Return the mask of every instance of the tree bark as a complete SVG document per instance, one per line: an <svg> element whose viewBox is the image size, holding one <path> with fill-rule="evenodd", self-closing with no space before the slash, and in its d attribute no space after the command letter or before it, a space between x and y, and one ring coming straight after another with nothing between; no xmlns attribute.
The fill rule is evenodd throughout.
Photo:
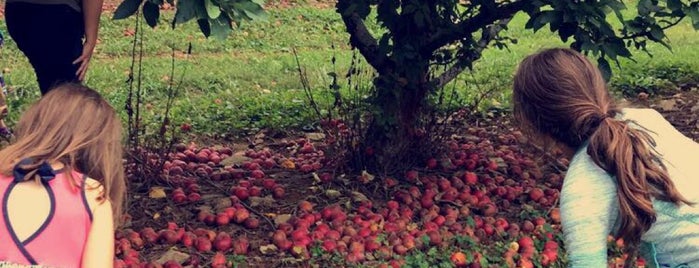
<svg viewBox="0 0 699 268"><path fill-rule="evenodd" d="M343 15L342 18L345 25L350 36L350 44L360 52L371 66L380 74L387 75L391 70L393 65L385 54L382 54L379 50L377 39L369 32L361 17L356 13L352 13L347 15ZM340 10L342 13L344 10Z"/></svg>
<svg viewBox="0 0 699 268"><path fill-rule="evenodd" d="M519 1L503 5L491 10L486 8L481 8L479 14L461 22L455 24L447 30L441 31L430 39L427 45L422 48L421 52L424 53L432 52L446 45L470 36L474 32L491 24L495 21L503 19L510 18L523 9L528 4L529 0L521 0Z"/></svg>

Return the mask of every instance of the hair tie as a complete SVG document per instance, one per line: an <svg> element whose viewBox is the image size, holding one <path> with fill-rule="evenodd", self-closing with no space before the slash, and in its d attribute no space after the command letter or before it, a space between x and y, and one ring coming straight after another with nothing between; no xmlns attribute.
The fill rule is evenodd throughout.
<svg viewBox="0 0 699 268"><path fill-rule="evenodd" d="M35 170L36 172L35 174L39 176L42 183L47 183L55 177L55 173L49 164L45 161L41 164L35 169L25 169L20 166L32 164L33 160L32 158L25 158L16 164L13 170L14 180L15 183L22 182L25 178L31 171Z"/></svg>

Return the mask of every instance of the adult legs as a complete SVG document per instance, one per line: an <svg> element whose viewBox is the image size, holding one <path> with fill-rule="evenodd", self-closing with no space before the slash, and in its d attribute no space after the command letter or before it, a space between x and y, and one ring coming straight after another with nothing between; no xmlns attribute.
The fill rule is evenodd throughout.
<svg viewBox="0 0 699 268"><path fill-rule="evenodd" d="M35 71L42 95L46 94L52 87L64 82L79 82L75 74L79 66L71 63L79 57L82 51L82 39L84 35L84 30L82 14L66 5L46 5L16 2L6 3L5 15L8 31L20 50L25 54Z"/></svg>

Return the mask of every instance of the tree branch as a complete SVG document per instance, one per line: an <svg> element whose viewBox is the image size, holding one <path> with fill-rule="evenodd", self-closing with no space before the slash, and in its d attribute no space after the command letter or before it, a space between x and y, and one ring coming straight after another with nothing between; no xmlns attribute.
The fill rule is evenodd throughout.
<svg viewBox="0 0 699 268"><path fill-rule="evenodd" d="M459 58L452 66L436 78L429 82L433 85L433 88L437 89L443 87L454 79L467 68L471 67L471 63L477 60L481 57L483 51L491 42L497 38L499 34L505 28L501 25L507 25L512 18L507 18L496 24L487 26L483 29L483 33L481 37L469 54L464 57Z"/></svg>
<svg viewBox="0 0 699 268"><path fill-rule="evenodd" d="M650 31L643 31L630 35L626 35L619 37L622 39L633 39L639 37L646 37L650 35ZM664 26L659 28L664 31L680 23L686 16L687 15L680 16L675 22L671 22Z"/></svg>
<svg viewBox="0 0 699 268"><path fill-rule="evenodd" d="M361 17L355 12L348 15L342 15L342 18L345 25L350 36L350 43L352 47L357 48L369 64L381 74L386 74L392 69L392 65L385 54L380 53L378 43L376 39L368 30ZM338 10L339 14L344 14L344 10Z"/></svg>
<svg viewBox="0 0 699 268"><path fill-rule="evenodd" d="M430 54L434 51L457 40L463 39L479 29L481 29L498 20L510 18L523 9L530 1L521 0L516 2L512 2L508 4L502 5L494 9L481 8L479 13L471 18L452 25L449 29L439 32L421 49L421 53Z"/></svg>

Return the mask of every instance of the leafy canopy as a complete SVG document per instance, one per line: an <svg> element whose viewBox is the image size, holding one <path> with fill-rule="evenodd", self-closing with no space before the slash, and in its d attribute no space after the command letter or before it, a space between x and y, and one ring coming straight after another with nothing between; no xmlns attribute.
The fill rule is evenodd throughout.
<svg viewBox="0 0 699 268"><path fill-rule="evenodd" d="M548 25L550 31L556 32L565 43L572 38L571 48L596 56L600 67L608 78L611 73L608 59L618 63L618 57L631 58L630 46L646 51L648 41L658 42L669 48L664 30L677 24L689 16L695 29L699 29L699 0L634 0L636 12L631 15L623 14L621 10L628 9L627 4L619 0L405 0L338 0L337 10L342 16L351 36L351 41L379 72L400 65L407 58L416 59L429 57L434 64L453 66L435 81L437 87L442 86L480 57L482 50L491 45L502 48L517 40L500 35L515 14L523 12L530 16L525 28L537 31ZM373 10L377 11L376 20L386 31L381 37L373 37L363 25ZM616 30L609 21L615 17L623 26Z"/></svg>
<svg viewBox="0 0 699 268"><path fill-rule="evenodd" d="M175 17L171 24L174 29L177 24L186 23L195 18L201 31L206 37L213 36L221 39L225 39L229 35L233 28L233 23L238 26L244 21L249 21L266 19L266 14L263 8L266 0L178 0L175 4L175 0L124 0L117 8L112 19L125 19L135 14L142 5L142 13L146 22L150 27L154 27L159 23L160 15L160 6L166 2L171 5L177 5Z"/></svg>

